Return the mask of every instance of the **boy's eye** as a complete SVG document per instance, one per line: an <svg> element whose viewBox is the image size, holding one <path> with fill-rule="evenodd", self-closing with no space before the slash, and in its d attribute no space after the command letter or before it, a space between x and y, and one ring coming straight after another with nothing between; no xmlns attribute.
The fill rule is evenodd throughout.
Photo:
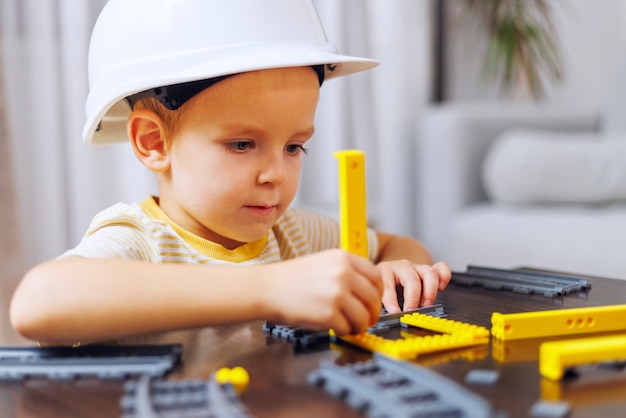
<svg viewBox="0 0 626 418"><path fill-rule="evenodd" d="M253 143L249 141L233 141L235 142L230 142L226 144L227 148L234 151L238 152L242 152L247 150L253 148Z"/></svg>
<svg viewBox="0 0 626 418"><path fill-rule="evenodd" d="M297 154L301 151L305 154L307 154L307 150L303 145L297 144L290 144L285 147L285 151L290 154Z"/></svg>

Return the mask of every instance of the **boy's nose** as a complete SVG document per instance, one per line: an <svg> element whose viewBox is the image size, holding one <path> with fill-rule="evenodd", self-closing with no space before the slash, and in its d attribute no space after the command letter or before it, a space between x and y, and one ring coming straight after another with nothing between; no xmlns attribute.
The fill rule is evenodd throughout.
<svg viewBox="0 0 626 418"><path fill-rule="evenodd" d="M259 183L264 184L269 183L277 185L282 185L287 181L288 177L286 163L284 160L284 155L267 158L262 168L261 168L259 176Z"/></svg>

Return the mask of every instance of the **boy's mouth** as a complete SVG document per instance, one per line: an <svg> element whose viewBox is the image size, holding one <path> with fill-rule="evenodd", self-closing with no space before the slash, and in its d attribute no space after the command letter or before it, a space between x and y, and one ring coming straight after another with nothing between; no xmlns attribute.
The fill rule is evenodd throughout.
<svg viewBox="0 0 626 418"><path fill-rule="evenodd" d="M274 204L274 206L254 205L250 205L245 207L254 213L261 216L267 216L273 213L277 208Z"/></svg>

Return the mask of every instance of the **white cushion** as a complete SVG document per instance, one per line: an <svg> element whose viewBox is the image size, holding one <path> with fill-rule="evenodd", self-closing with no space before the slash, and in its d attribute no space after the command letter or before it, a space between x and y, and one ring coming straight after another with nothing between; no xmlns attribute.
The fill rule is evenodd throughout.
<svg viewBox="0 0 626 418"><path fill-rule="evenodd" d="M626 200L626 141L606 141L600 139L600 134L588 132L584 133L560 132L540 130L506 130L490 147L482 166L482 178L483 186L488 197L496 202L520 204L547 203L601 203Z"/></svg>
<svg viewBox="0 0 626 418"><path fill-rule="evenodd" d="M601 209L588 205L536 205L532 206L510 205L499 205L486 202L465 207L449 219L447 234L449 240L444 259L454 270L462 271L470 264L507 268L514 268L524 266L622 279L626 279L626 258L623 253L626 246L626 202L603 205Z"/></svg>
<svg viewBox="0 0 626 418"><path fill-rule="evenodd" d="M626 111L624 104L624 98L626 95L626 59L621 64L621 65L612 83L600 115L600 124L599 129L604 135L611 136L621 136L622 139L626 140Z"/></svg>

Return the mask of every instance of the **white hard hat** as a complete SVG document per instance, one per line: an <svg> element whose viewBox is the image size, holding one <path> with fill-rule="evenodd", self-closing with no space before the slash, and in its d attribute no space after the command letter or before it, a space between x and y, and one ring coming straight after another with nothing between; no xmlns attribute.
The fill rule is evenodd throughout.
<svg viewBox="0 0 626 418"><path fill-rule="evenodd" d="M365 70L379 65L377 60L340 55L334 46L328 43L321 23L311 0L109 0L97 20L92 35L89 52L89 93L86 103L86 122L83 132L84 142L91 144L103 144L127 140L126 123L131 108L124 98L151 89L249 71L283 67L324 65L326 79Z"/></svg>

